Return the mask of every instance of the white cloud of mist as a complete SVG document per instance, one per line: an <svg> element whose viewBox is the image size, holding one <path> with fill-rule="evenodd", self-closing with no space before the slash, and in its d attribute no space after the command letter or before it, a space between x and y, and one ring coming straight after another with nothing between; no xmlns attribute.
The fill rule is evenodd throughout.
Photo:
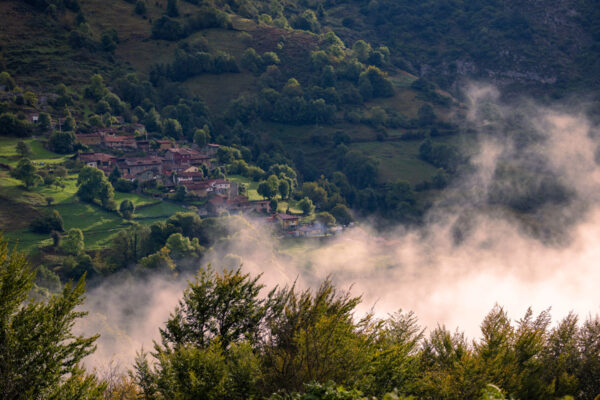
<svg viewBox="0 0 600 400"><path fill-rule="evenodd" d="M600 168L596 162L599 135L583 115L535 105L524 101L516 105L501 105L494 87L477 86L470 89L469 121L480 131L477 154L471 159L473 168L444 193L439 205L434 207L423 226L409 229L401 227L381 235L365 224L347 231L340 236L317 245L293 246L280 250L266 227L258 225L232 233L233 239L219 246L199 264L224 265L240 257L247 272L263 273L262 282L270 287L295 282L302 287L314 287L329 275L340 288L364 297L360 312L374 310L381 318L400 309L414 311L423 325L431 328L441 323L452 329L458 328L472 338L479 337L479 323L496 303L505 307L513 318L519 319L530 305L537 313L551 306L554 318L563 318L571 309L583 317L600 312L600 296L596 287L600 281L600 206ZM113 357L121 358L121 364L130 367L135 352L143 346L148 349L179 299L189 277L169 278L157 276L144 281L111 279L89 293L86 308L93 311L85 331L103 333L93 364L99 367ZM543 203L534 211L523 214L514 213L502 206L489 204L488 199L498 165L508 163L533 173L539 168L560 182L571 193L567 203ZM557 232L561 240L552 240Z"/></svg>

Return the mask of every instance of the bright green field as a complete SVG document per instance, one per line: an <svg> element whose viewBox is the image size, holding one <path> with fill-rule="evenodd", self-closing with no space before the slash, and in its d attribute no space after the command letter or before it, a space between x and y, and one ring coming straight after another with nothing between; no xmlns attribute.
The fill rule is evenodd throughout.
<svg viewBox="0 0 600 400"><path fill-rule="evenodd" d="M108 212L95 205L80 202L76 196L77 186L77 175L70 175L61 180L64 187L56 186L42 186L26 190L20 181L10 177L6 171L0 171L0 219L0 229L12 244L18 243L21 250L32 251L39 245L45 245L51 243L48 235L34 234L27 229L30 221L46 209L57 209L62 216L65 229L78 228L84 232L86 249L96 249L107 245L115 234L130 224L115 212ZM165 218L179 211L186 211L183 207L167 202L162 202L152 198L133 193L123 193L115 192L115 200L118 204L125 199L130 199L139 210L135 214L133 219L145 224L151 223L160 218ZM26 139L32 150L31 159L37 163L56 163L64 161L66 156L56 154L44 149L41 143L34 139ZM4 138L0 142L0 162L14 165L19 161L14 148L20 139ZM47 205L46 198L53 198L51 207Z"/></svg>
<svg viewBox="0 0 600 400"><path fill-rule="evenodd" d="M379 179L383 182L387 182L397 180L404 180L412 184L416 184L429 179L438 170L433 166L418 158L418 149L420 145L421 141L401 141L397 142L375 142L355 143L351 145L351 149L355 149L361 151L365 154L371 156L379 161Z"/></svg>
<svg viewBox="0 0 600 400"><path fill-rule="evenodd" d="M240 175L231 175L227 178L234 182L240 183L244 183L246 186L246 195L251 201L258 200L265 200L262 196L257 193L257 189L259 182L254 182L252 179L244 177ZM281 200L281 196L277 195L276 199L278 202L278 206L277 208L279 212L285 212L289 206L290 211L293 213L301 213L301 210L296 207L296 201L292 199L285 201Z"/></svg>
<svg viewBox="0 0 600 400"><path fill-rule="evenodd" d="M40 141L32 138L27 139L13 138L0 138L0 162L11 165L15 165L18 163L19 159L16 152L16 146L18 142L22 140L30 146L32 153L29 158L38 164L44 163L45 164L62 162L70 155L62 155L54 153L44 148Z"/></svg>
<svg viewBox="0 0 600 400"><path fill-rule="evenodd" d="M162 219L167 218L172 215L178 212L182 212L189 211L183 207L173 203L165 201L161 201L158 203L147 207L141 208L135 212L135 218L139 218L141 223L152 222L156 219Z"/></svg>

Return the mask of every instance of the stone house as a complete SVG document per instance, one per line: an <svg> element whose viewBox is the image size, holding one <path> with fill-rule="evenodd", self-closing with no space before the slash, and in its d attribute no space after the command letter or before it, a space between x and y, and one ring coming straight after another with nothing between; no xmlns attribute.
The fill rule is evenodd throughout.
<svg viewBox="0 0 600 400"><path fill-rule="evenodd" d="M89 166L97 168L101 170L107 174L117 165L117 158L109 154L103 153L80 153L77 155L77 159L82 162Z"/></svg>

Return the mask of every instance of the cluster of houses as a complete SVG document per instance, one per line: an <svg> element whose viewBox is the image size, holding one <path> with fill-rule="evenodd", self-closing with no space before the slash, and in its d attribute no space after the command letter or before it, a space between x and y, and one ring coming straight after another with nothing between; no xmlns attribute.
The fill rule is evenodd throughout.
<svg viewBox="0 0 600 400"><path fill-rule="evenodd" d="M79 142L96 151L78 153L76 157L83 164L101 169L107 176L117 167L122 178L140 183L151 181L161 182L164 187L173 188L184 185L188 194L198 199L205 199L205 207L198 208L198 213L204 216L228 213L247 213L251 212L270 215L265 221L277 225L283 236L294 237L319 237L337 233L338 227L328 227L318 222L308 225L301 225L299 216L279 213L271 214L270 200L260 200L250 201L247 196L240 195L238 183L225 179L209 179L205 173L214 168L214 161L219 145L209 144L202 148L183 147L170 140L148 140L133 136L117 135L110 129L103 129L90 133L81 133L76 135ZM145 132L143 125L132 124L134 129L139 132ZM116 156L110 152L122 154Z"/></svg>
<svg viewBox="0 0 600 400"><path fill-rule="evenodd" d="M209 179L205 173L213 168L213 160L220 145L211 144L199 149L179 146L170 140L150 140L114 134L110 129L76 135L79 142L93 149L99 149L100 151L78 153L77 159L86 165L101 169L107 176L117 167L122 178L140 183L154 180L169 188L184 186L190 196L206 200L206 208L198 211L202 214L220 214L224 212L249 212L270 213L269 200L251 201L245 196L239 194L239 187L237 183L226 179ZM124 154L115 155L108 152L116 150ZM142 125L136 129L144 129Z"/></svg>

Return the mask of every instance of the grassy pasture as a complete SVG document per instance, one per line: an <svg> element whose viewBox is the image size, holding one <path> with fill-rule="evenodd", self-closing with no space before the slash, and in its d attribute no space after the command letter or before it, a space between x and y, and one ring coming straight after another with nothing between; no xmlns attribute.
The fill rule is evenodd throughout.
<svg viewBox="0 0 600 400"><path fill-rule="evenodd" d="M126 221L116 212L109 212L96 205L81 202L77 197L77 175L73 174L61 179L62 186L40 186L27 190L20 181L10 177L8 171L0 171L0 229L11 243L18 243L21 249L31 252L39 245L50 244L49 236L32 233L28 229L30 222L44 211L57 209L63 218L65 229L78 228L84 232L86 249L97 249L107 245L112 237L120 230L127 227L130 222ZM134 218L143 223L150 223L160 218L165 218L179 211L186 211L183 207L167 202L161 202L149 197L133 193L123 193L115 192L115 200L118 206L125 198L131 200L137 208ZM63 162L67 156L55 154L43 148L42 143L35 139L25 139L32 149L31 158L37 165ZM0 141L0 162L14 166L19 160L14 148L20 139L3 137ZM52 204L48 206L46 198L52 198Z"/></svg>

